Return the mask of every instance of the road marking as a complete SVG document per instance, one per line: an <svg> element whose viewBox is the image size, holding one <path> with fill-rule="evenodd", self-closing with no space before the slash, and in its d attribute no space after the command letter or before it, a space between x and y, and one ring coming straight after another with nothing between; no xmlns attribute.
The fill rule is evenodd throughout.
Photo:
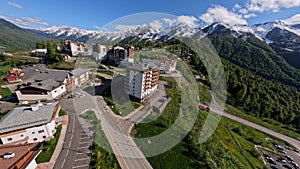
<svg viewBox="0 0 300 169"><path fill-rule="evenodd" d="M68 156L69 150L70 149L67 149L66 158Z"/></svg>
<svg viewBox="0 0 300 169"><path fill-rule="evenodd" d="M92 142L87 141L89 142L80 142L80 144L86 144L86 143L90 144Z"/></svg>
<svg viewBox="0 0 300 169"><path fill-rule="evenodd" d="M61 164L61 168L63 168L64 164L65 164L66 158L63 160L62 166Z"/></svg>
<svg viewBox="0 0 300 169"><path fill-rule="evenodd" d="M78 166L74 166L71 168L79 168L87 166L89 166L89 164L86 164Z"/></svg>
<svg viewBox="0 0 300 169"><path fill-rule="evenodd" d="M90 140L90 137L86 138L82 138L81 136L80 141L82 139L86 139Z"/></svg>
<svg viewBox="0 0 300 169"><path fill-rule="evenodd" d="M78 149L90 148L89 147L91 146L80 147L80 145Z"/></svg>
<svg viewBox="0 0 300 169"><path fill-rule="evenodd" d="M77 159L74 160L76 161L89 160L89 157L85 158Z"/></svg>
<svg viewBox="0 0 300 169"><path fill-rule="evenodd" d="M83 139L90 138L90 137L86 135L85 137L81 137L81 139Z"/></svg>

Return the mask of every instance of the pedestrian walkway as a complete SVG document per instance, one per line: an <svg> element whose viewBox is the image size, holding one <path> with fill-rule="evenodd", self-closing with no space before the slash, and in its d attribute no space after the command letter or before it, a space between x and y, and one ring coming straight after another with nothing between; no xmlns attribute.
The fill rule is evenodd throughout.
<svg viewBox="0 0 300 169"><path fill-rule="evenodd" d="M62 124L62 129L60 135L60 136L55 149L50 160L50 162L55 162L57 159L62 149L65 139L68 123L68 115L65 115L62 121L61 126Z"/></svg>

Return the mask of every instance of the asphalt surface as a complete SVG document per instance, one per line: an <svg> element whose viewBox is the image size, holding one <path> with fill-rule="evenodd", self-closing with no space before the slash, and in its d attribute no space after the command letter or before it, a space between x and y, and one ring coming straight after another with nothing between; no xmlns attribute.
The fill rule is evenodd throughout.
<svg viewBox="0 0 300 169"><path fill-rule="evenodd" d="M62 109L68 112L69 116L69 121L66 135L62 150L55 164L54 169L85 169L89 168L89 165L91 153L91 147L92 143L90 137L85 132L82 128L80 123L78 119L71 99L63 99L61 102Z"/></svg>
<svg viewBox="0 0 300 169"><path fill-rule="evenodd" d="M133 124L130 120L126 120L123 118L114 114L111 110L101 98L101 96L93 96L83 91L80 91L80 97L72 99L73 100L74 110L78 115L85 112L90 110L94 111L97 117L100 122L102 129L105 134L110 145L122 169L141 169L139 168L153 169L147 159L136 145L132 138L128 134L129 129ZM78 134L74 134L74 143L68 143L73 145L79 147L78 138ZM75 163L70 161L69 165L73 165ZM72 155L66 158L69 160L68 158L72 158ZM69 142L68 137L65 142ZM78 149L77 148L75 152L78 153ZM76 157L73 153L73 158ZM81 124L86 125L85 122ZM78 127L75 131L80 129ZM83 119L79 119L80 121ZM78 163L76 160L76 164Z"/></svg>

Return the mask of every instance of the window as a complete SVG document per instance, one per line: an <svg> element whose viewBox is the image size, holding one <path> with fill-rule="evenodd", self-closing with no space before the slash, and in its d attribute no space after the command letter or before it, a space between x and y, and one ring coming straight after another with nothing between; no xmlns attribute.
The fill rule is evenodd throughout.
<svg viewBox="0 0 300 169"><path fill-rule="evenodd" d="M46 137L44 134L43 138L45 139Z"/></svg>
<svg viewBox="0 0 300 169"><path fill-rule="evenodd" d="M21 134L20 137L23 137L25 135Z"/></svg>
<svg viewBox="0 0 300 169"><path fill-rule="evenodd" d="M35 132L32 132L32 134L35 134Z"/></svg>
<svg viewBox="0 0 300 169"><path fill-rule="evenodd" d="M7 141L12 141L12 138L7 138Z"/></svg>
<svg viewBox="0 0 300 169"><path fill-rule="evenodd" d="M63 89L63 86L60 88Z"/></svg>
<svg viewBox="0 0 300 169"><path fill-rule="evenodd" d="M57 93L56 89L54 92Z"/></svg>
<svg viewBox="0 0 300 169"><path fill-rule="evenodd" d="M33 141L37 141L37 138L34 138Z"/></svg>
<svg viewBox="0 0 300 169"><path fill-rule="evenodd" d="M43 130L39 130L38 133L43 133L45 131Z"/></svg>

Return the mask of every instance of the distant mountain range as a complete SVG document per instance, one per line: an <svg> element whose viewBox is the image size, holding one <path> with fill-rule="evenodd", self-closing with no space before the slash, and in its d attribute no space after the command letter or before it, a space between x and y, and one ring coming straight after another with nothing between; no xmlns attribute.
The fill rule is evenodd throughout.
<svg viewBox="0 0 300 169"><path fill-rule="evenodd" d="M187 36L192 35L198 31L202 30L205 35L208 35L219 31L223 28L223 31L231 31L232 36L239 36L243 35L252 34L258 38L268 43L276 45L281 47L287 50L295 50L300 49L300 14L299 17L295 17L291 19L281 21L277 21L269 22L261 24L256 24L251 26L247 25L236 25L230 26L225 24L219 23L214 23L210 25L202 27L198 26L194 27L191 27L182 23L179 23L170 27L161 30L156 28L149 25L143 25L125 32L114 32L92 31L83 30L78 28L71 27L65 26L57 26L35 30L34 32L47 37L56 38L64 38L76 41L86 42L90 39L99 39L105 41L104 39L109 40L115 40L122 39L129 36L138 36L145 39L160 40L166 37L183 36Z"/></svg>
<svg viewBox="0 0 300 169"><path fill-rule="evenodd" d="M290 66L290 64L300 69L300 17L296 16L291 19L280 21L276 21L253 25L228 25L220 23L214 23L203 27L197 26L192 27L182 23L178 23L172 26L161 29L156 28L149 25L143 25L124 32L116 32L90 31L72 27L64 26L57 26L34 30L28 30L20 28L4 20L0 20L0 46L4 46L15 51L34 48L34 44L46 38L53 38L58 39L62 38L70 40L91 43L100 42L104 44L112 45L124 39L133 39L135 43L142 41L166 41L175 37L184 36L191 36L200 31L202 32L201 37L209 37L221 57L237 65L263 77L269 79L274 79L283 82L288 85L296 87L300 90L300 71Z"/></svg>

